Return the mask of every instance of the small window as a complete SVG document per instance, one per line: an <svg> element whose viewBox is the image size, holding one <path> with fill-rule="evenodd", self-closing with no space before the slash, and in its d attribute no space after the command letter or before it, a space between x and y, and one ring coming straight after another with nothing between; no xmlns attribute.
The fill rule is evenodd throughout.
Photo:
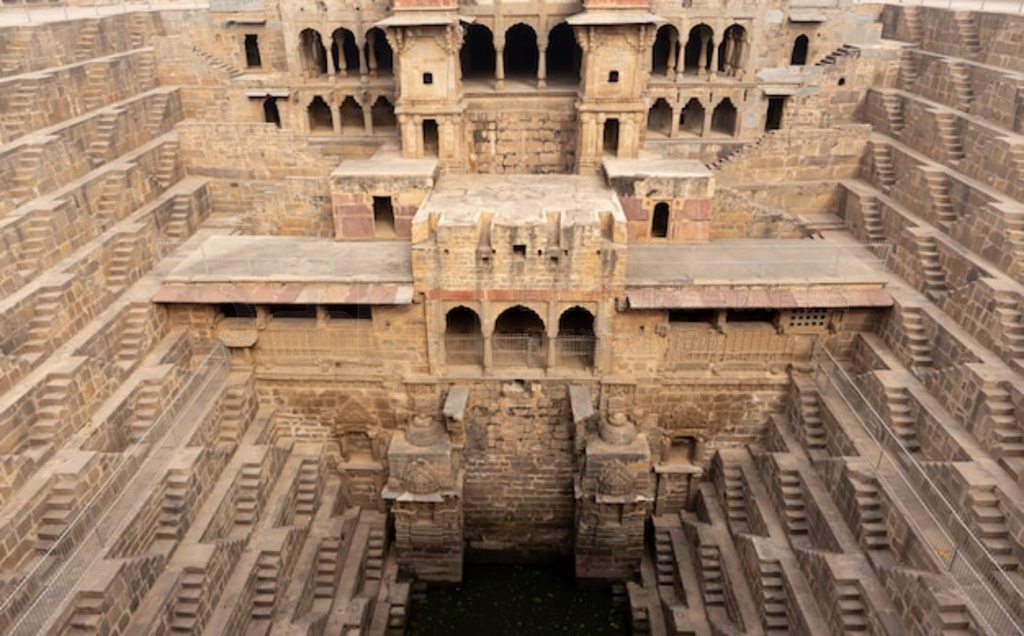
<svg viewBox="0 0 1024 636"><path fill-rule="evenodd" d="M267 97L263 102L264 121L267 123L272 123L281 128L281 120L276 98L272 97Z"/></svg>
<svg viewBox="0 0 1024 636"><path fill-rule="evenodd" d="M424 85L432 85L433 81L433 77L432 73L428 72L427 72L423 74L423 81Z"/></svg>
<svg viewBox="0 0 1024 636"><path fill-rule="evenodd" d="M316 319L316 305L296 305L272 305L268 307L271 317L276 318Z"/></svg>
<svg viewBox="0 0 1024 636"><path fill-rule="evenodd" d="M247 68L257 68L261 67L261 59L258 41L258 35L254 34L245 34L245 51Z"/></svg>
<svg viewBox="0 0 1024 636"><path fill-rule="evenodd" d="M218 306L221 315L226 318L256 318L256 307L250 304L233 303L231 304L223 304Z"/></svg>
<svg viewBox="0 0 1024 636"><path fill-rule="evenodd" d="M524 259L526 255L526 244L513 244L513 254Z"/></svg>
<svg viewBox="0 0 1024 636"><path fill-rule="evenodd" d="M781 129L786 100L786 96L769 96L765 124L765 130L768 131Z"/></svg>
<svg viewBox="0 0 1024 636"><path fill-rule="evenodd" d="M717 313L715 309L678 309L669 311L669 323L703 323L712 324L715 322Z"/></svg>
<svg viewBox="0 0 1024 636"><path fill-rule="evenodd" d="M844 86L846 82L846 81L845 77L840 77L838 80L838 85L840 86Z"/></svg>
<svg viewBox="0 0 1024 636"><path fill-rule="evenodd" d="M347 304L337 304L335 305L327 305L326 308L328 316L331 320L371 320L372 316L372 311L371 306L367 305Z"/></svg>
<svg viewBox="0 0 1024 636"><path fill-rule="evenodd" d="M828 318L828 310L824 308L802 308L792 310L789 314L789 327L826 327Z"/></svg>
<svg viewBox="0 0 1024 636"><path fill-rule="evenodd" d="M665 238L668 236L669 216L669 205L665 202L660 202L655 205L652 216L651 233L651 238Z"/></svg>
<svg viewBox="0 0 1024 636"><path fill-rule="evenodd" d="M727 312L726 321L732 323L773 323L775 319L776 311L768 309L732 309Z"/></svg>
<svg viewBox="0 0 1024 636"><path fill-rule="evenodd" d="M373 196L373 208L375 228L375 235L379 237L390 237L394 236L394 215L392 201L392 197L383 197Z"/></svg>
<svg viewBox="0 0 1024 636"><path fill-rule="evenodd" d="M609 72L608 79L608 83L619 83L619 72L615 70Z"/></svg>

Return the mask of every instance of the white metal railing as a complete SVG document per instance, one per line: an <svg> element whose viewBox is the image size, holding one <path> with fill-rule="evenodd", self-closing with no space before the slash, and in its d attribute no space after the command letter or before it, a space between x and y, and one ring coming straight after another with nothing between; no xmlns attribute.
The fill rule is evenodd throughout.
<svg viewBox="0 0 1024 636"><path fill-rule="evenodd" d="M1024 595L1015 582L997 563L960 514L902 443L900 439L872 406L840 364L827 349L822 348L816 359L815 381L821 396L837 396L851 410L859 424L877 446L878 456L873 459L872 471L879 482L887 485L890 492L908 492L927 513L927 519L916 519L916 515L906 510L905 519L915 530L959 587L978 618L984 621L984 627L996 634L1024 634ZM894 498L894 503L902 508L899 500Z"/></svg>
<svg viewBox="0 0 1024 636"><path fill-rule="evenodd" d="M370 320L352 320L353 325L344 327L318 327L313 319L277 319L272 320L272 328L261 331L256 344L256 351L259 361L285 365L304 366L349 361L377 350ZM295 325L287 326L288 321L293 321Z"/></svg>
<svg viewBox="0 0 1024 636"><path fill-rule="evenodd" d="M1024 14L1024 0L853 0L858 4L886 4L944 9L960 11L974 11L995 13Z"/></svg>
<svg viewBox="0 0 1024 636"><path fill-rule="evenodd" d="M122 453L121 458L101 484L96 487L50 548L18 582L0 605L0 625L4 625L3 634L39 634L47 622L57 617L65 600L91 565L100 555L114 535L112 526L122 522L121 518L109 517L125 493L140 474L140 468L155 448L177 446L184 439L179 428L194 423L183 417L215 379L225 378L229 370L229 358L225 348L218 344L202 361L167 407L136 442Z"/></svg>
<svg viewBox="0 0 1024 636"><path fill-rule="evenodd" d="M755 362L769 362L777 360L810 360L812 352L812 339L780 334L773 328L743 330L737 329L722 333L705 330L692 330L684 328L674 328L670 326L665 361L670 365L691 362L719 362L732 361Z"/></svg>

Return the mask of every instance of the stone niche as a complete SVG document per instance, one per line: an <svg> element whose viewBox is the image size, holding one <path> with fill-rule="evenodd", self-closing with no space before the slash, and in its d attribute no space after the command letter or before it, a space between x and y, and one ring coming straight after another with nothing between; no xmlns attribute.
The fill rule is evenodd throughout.
<svg viewBox="0 0 1024 636"><path fill-rule="evenodd" d="M630 578L639 574L644 544L645 522L654 498L655 485L651 470L652 459L647 434L637 432L635 424L621 412L602 420L597 432L587 434L584 458L575 486L577 503L576 511L575 558L576 577L583 579L611 579Z"/></svg>
<svg viewBox="0 0 1024 636"><path fill-rule="evenodd" d="M713 173L701 162L691 160L617 159L604 159L603 167L607 181L617 194L628 222L628 239L630 243L643 242L703 243L709 240L715 183Z"/></svg>
<svg viewBox="0 0 1024 636"><path fill-rule="evenodd" d="M330 180L335 239L340 240L367 239L410 239L413 217L434 186L438 162L434 160L406 160L393 155L386 155L364 160L345 160L332 172Z"/></svg>
<svg viewBox="0 0 1024 636"><path fill-rule="evenodd" d="M395 529L394 545L400 568L419 580L457 582L462 578L463 547L462 470L448 433L439 420L429 416L415 416L407 427L393 436L387 454L389 477L381 495L390 502Z"/></svg>

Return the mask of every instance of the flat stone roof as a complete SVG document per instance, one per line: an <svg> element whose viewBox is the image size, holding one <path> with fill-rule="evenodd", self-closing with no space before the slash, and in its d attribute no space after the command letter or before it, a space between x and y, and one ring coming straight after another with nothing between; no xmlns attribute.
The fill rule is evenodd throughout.
<svg viewBox="0 0 1024 636"><path fill-rule="evenodd" d="M372 157L365 159L354 159L344 160L331 172L331 178L357 178L370 177L375 178L400 177L433 178L437 170L438 162L437 158L427 159L409 159L401 157L397 152L379 152Z"/></svg>
<svg viewBox="0 0 1024 636"><path fill-rule="evenodd" d="M167 275L162 288L152 300L159 302L335 303L406 304L412 300L412 277L410 245L403 241L338 242L330 239L268 236L213 236L208 238Z"/></svg>
<svg viewBox="0 0 1024 636"><path fill-rule="evenodd" d="M439 225L475 225L483 212L492 215L492 221L505 225L530 225L547 223L547 213L552 212L562 213L562 225L600 223L602 214L611 214L618 220L624 222L625 218L616 194L598 176L554 175L446 175L439 180L416 216L439 215Z"/></svg>
<svg viewBox="0 0 1024 636"><path fill-rule="evenodd" d="M604 171L609 179L615 179L627 177L641 177L674 178L684 177L695 178L707 178L712 176L712 172L704 163L694 160L651 158L625 159L613 158L605 158L603 162Z"/></svg>
<svg viewBox="0 0 1024 636"><path fill-rule="evenodd" d="M691 245L629 245L626 280L627 294L631 308L766 307L816 307L891 306L892 298L884 288L888 279L879 259L868 249L857 245L826 240L766 240L759 239Z"/></svg>

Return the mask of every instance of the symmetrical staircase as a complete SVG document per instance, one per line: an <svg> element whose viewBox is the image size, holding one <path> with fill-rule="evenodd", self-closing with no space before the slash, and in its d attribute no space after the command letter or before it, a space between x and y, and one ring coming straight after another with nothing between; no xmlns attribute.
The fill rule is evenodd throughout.
<svg viewBox="0 0 1024 636"><path fill-rule="evenodd" d="M172 209L164 233L168 238L179 239L186 239L190 234L191 202L187 196L178 196L173 200Z"/></svg>
<svg viewBox="0 0 1024 636"><path fill-rule="evenodd" d="M949 194L950 178L946 173L934 172L925 172L925 182L931 198L932 208L938 225L947 227L956 221L957 216Z"/></svg>
<svg viewBox="0 0 1024 636"><path fill-rule="evenodd" d="M146 341L147 326L149 321L149 313L147 304L140 303L129 306L123 318L123 328L117 343L116 361L130 368L141 357Z"/></svg>
<svg viewBox="0 0 1024 636"><path fill-rule="evenodd" d="M264 552L259 555L257 562L256 587L252 603L252 618L258 620L268 620L272 617L278 594L278 578L281 571L281 555L274 553Z"/></svg>
<svg viewBox="0 0 1024 636"><path fill-rule="evenodd" d="M919 76L917 62L914 53L911 49L904 49L901 54L900 67L901 87L908 92L912 90Z"/></svg>
<svg viewBox="0 0 1024 636"><path fill-rule="evenodd" d="M61 309L62 290L58 288L52 288L41 293L38 301L33 308L33 315L28 324L26 338L19 350L20 355L35 356L43 354L46 350L50 339L50 335L57 320L58 315Z"/></svg>
<svg viewBox="0 0 1024 636"><path fill-rule="evenodd" d="M968 112L974 99L974 96L970 81L970 76L966 68L966 64L962 60L947 58L946 62L948 67L950 77L957 99L959 109L963 111Z"/></svg>
<svg viewBox="0 0 1024 636"><path fill-rule="evenodd" d="M368 581L381 581L383 574L383 570L385 551L385 537L383 528L375 526L370 530L369 534L365 567L364 572L364 578Z"/></svg>
<svg viewBox="0 0 1024 636"><path fill-rule="evenodd" d="M882 511L877 487L873 480L861 479L854 479L850 481L854 488L854 493L863 541L867 548L871 550L886 550L890 547L889 535Z"/></svg>
<svg viewBox="0 0 1024 636"><path fill-rule="evenodd" d="M896 175L892 158L892 153L891 149L888 145L879 143L872 143L872 150L875 172L883 193L887 193L895 183L896 179Z"/></svg>
<svg viewBox="0 0 1024 636"><path fill-rule="evenodd" d="M161 188L167 188L175 182L175 176L177 172L179 143L175 140L163 144L160 149L158 156L155 179Z"/></svg>
<svg viewBox="0 0 1024 636"><path fill-rule="evenodd" d="M10 197L17 205L33 198L35 195L38 170L41 165L44 151L43 147L39 145L31 145L22 150L16 167L14 176L8 190Z"/></svg>
<svg viewBox="0 0 1024 636"><path fill-rule="evenodd" d="M261 470L259 464L244 464L239 478L235 500L235 510L234 523L235 527L244 526L253 526L259 518L259 499L261 475Z"/></svg>
<svg viewBox="0 0 1024 636"><path fill-rule="evenodd" d="M304 515L311 518L314 514L317 506L320 480L319 462L315 459L305 459L301 464L295 504L295 514Z"/></svg>
<svg viewBox="0 0 1024 636"><path fill-rule="evenodd" d="M121 113L116 109L98 114L93 136L88 147L87 152L93 166L98 167L107 162L109 153L117 127L117 123Z"/></svg>
<svg viewBox="0 0 1024 636"><path fill-rule="evenodd" d="M961 44L967 47L970 52L976 54L981 51L981 41L978 27L973 14L969 12L955 12L954 17L959 35Z"/></svg>
<svg viewBox="0 0 1024 636"><path fill-rule="evenodd" d="M806 509L799 472L791 469L782 469L779 474L779 481L786 527L788 534L793 535L803 535L808 533L808 525Z"/></svg>
<svg viewBox="0 0 1024 636"><path fill-rule="evenodd" d="M40 552L46 552L50 550L73 519L75 510L75 505L78 500L74 487L62 484L54 487L46 499L45 507L41 521L37 531L37 538L36 549Z"/></svg>
<svg viewBox="0 0 1024 636"><path fill-rule="evenodd" d="M33 446L39 446L53 444L58 441L61 433L62 416L68 404L72 382L72 378L67 373L58 373L48 378L36 409L36 418L29 430L29 443Z"/></svg>
<svg viewBox="0 0 1024 636"><path fill-rule="evenodd" d="M200 614L206 577L202 569L191 567L187 567L183 572L179 581L179 585L173 608L173 617L171 621L171 631L177 633L186 633L193 634L198 633L200 626Z"/></svg>
<svg viewBox="0 0 1024 636"><path fill-rule="evenodd" d="M78 37L73 47L73 55L75 61L82 61L92 58L97 38L99 34L99 20L89 20L84 22L78 33Z"/></svg>
<svg viewBox="0 0 1024 636"><path fill-rule="evenodd" d="M670 531L665 527L655 527L654 547L655 567L657 581L658 585L674 586L676 577L675 570L675 560Z"/></svg>
<svg viewBox="0 0 1024 636"><path fill-rule="evenodd" d="M903 330L907 337L907 351L911 359L911 366L915 368L930 368L933 364L931 353L931 343L924 326L920 307L903 306L901 310L901 318Z"/></svg>
<svg viewBox="0 0 1024 636"><path fill-rule="evenodd" d="M805 434L805 443L808 450L818 450L826 448L826 437L825 430L821 416L820 407L817 394L803 391L800 395L800 416Z"/></svg>
<svg viewBox="0 0 1024 636"><path fill-rule="evenodd" d="M908 452L915 453L920 450L916 429L916 425L909 402L909 397L905 387L885 387L885 393L886 405L889 417L889 425L900 442Z"/></svg>
<svg viewBox="0 0 1024 636"><path fill-rule="evenodd" d="M720 549L715 545L701 544L699 550L701 579L704 604L709 607L726 605L724 573L722 567Z"/></svg>
<svg viewBox="0 0 1024 636"><path fill-rule="evenodd" d="M737 534L748 530L748 522L746 508L746 495L744 482L741 469L734 465L723 465L723 475L725 486L725 501L726 517L732 532Z"/></svg>
<svg viewBox="0 0 1024 636"><path fill-rule="evenodd" d="M935 236L922 236L917 239L917 255L923 277L923 291L933 301L939 299L941 295L948 291L945 272L942 266Z"/></svg>
<svg viewBox="0 0 1024 636"><path fill-rule="evenodd" d="M117 237L113 250L113 254L106 273L106 285L113 293L118 294L126 288L130 282L131 267L134 259L136 240L131 234Z"/></svg>
<svg viewBox="0 0 1024 636"><path fill-rule="evenodd" d="M971 516L979 539L1000 568L1008 571L1017 570L1020 564L1019 560L1015 555L1013 540L1007 526L1007 521L1001 510L999 501L992 488L990 488L985 490L976 490L971 493Z"/></svg>
<svg viewBox="0 0 1024 636"><path fill-rule="evenodd" d="M52 239L52 230L50 219L42 213L35 213L31 218L24 229L20 244L21 252L18 258L18 266L19 272L27 280L39 270L42 258L46 250L46 246Z"/></svg>
<svg viewBox="0 0 1024 636"><path fill-rule="evenodd" d="M870 632L866 609L860 587L855 579L836 580L836 602L840 619L843 625L844 633Z"/></svg>
<svg viewBox="0 0 1024 636"><path fill-rule="evenodd" d="M104 106L107 81L107 66L104 64L90 64L85 67L86 81L85 85L81 94L85 106L87 110L92 110L100 108Z"/></svg>
<svg viewBox="0 0 1024 636"><path fill-rule="evenodd" d="M905 129L905 117L904 112L903 99L900 95L893 93L882 93L881 96L890 130L897 133Z"/></svg>
<svg viewBox="0 0 1024 636"><path fill-rule="evenodd" d="M173 471L168 473L165 484L164 495L159 519L156 531L157 539L178 540L183 530L182 526L187 506L187 499L189 495L189 474L181 471Z"/></svg>
<svg viewBox="0 0 1024 636"><path fill-rule="evenodd" d="M761 559L759 566L759 574L760 586L763 602L762 606L764 627L768 631L786 631L790 628L786 608L786 593L781 564L776 561L772 561Z"/></svg>
<svg viewBox="0 0 1024 636"><path fill-rule="evenodd" d="M869 194L863 194L860 198L861 215L867 242L872 243L879 243L884 242L886 238L879 208L879 202L876 196Z"/></svg>
<svg viewBox="0 0 1024 636"><path fill-rule="evenodd" d="M316 567L314 597L328 599L333 597L335 593L338 573L338 563L341 539L337 537L331 537L323 539L318 548L316 563Z"/></svg>
<svg viewBox="0 0 1024 636"><path fill-rule="evenodd" d="M945 150L948 161L954 165L963 159L965 155L961 135L958 129L955 115L949 112L942 111L934 114L940 140Z"/></svg>
<svg viewBox="0 0 1024 636"><path fill-rule="evenodd" d="M995 311L1000 324L1001 338L1003 351L1013 360L1019 360L1024 359L1024 317L1021 310L1021 301L1014 295L998 291L995 297L996 303Z"/></svg>

